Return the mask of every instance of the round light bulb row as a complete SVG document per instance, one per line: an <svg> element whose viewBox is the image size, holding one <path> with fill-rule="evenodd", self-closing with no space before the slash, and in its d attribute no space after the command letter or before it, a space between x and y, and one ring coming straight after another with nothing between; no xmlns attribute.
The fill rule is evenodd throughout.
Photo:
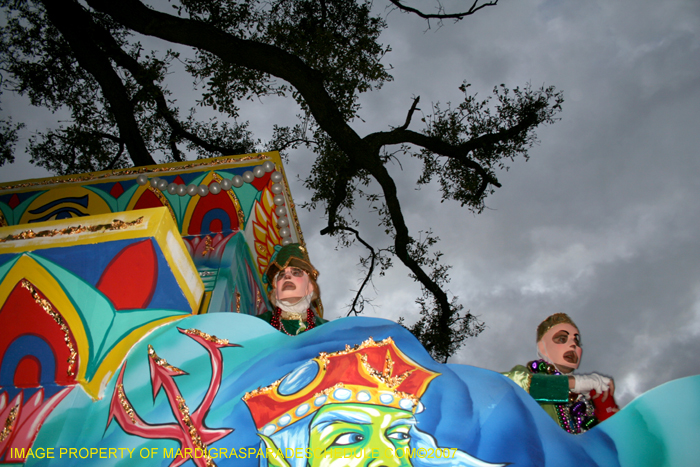
<svg viewBox="0 0 700 467"><path fill-rule="evenodd" d="M157 177L149 179L146 174L138 174L136 181L141 187L150 183L151 187L163 191L167 191L169 194L183 196L187 195L204 197L210 193L215 195L233 188L240 188L245 183L251 183L257 178L261 178L267 173L272 172L270 178L273 183L271 190L274 196L275 212L278 218L277 223L283 246L292 243L290 223L287 216L288 212L285 206L284 191L282 184L283 176L280 172L275 170L275 163L266 160L262 165L257 166L250 170L246 171L241 175L236 175L231 179L224 179L220 182L213 182L208 185L203 184L199 185L191 184L187 185L174 183Z"/></svg>

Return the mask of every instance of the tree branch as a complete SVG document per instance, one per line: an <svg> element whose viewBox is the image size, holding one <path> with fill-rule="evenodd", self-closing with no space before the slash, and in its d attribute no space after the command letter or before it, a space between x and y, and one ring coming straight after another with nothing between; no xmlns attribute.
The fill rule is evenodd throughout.
<svg viewBox="0 0 700 467"><path fill-rule="evenodd" d="M407 228L397 194L396 185L383 164L379 163L374 168L372 174L382 188L385 197L385 201L395 232L394 246L396 255L423 286L433 294L440 309L438 320L440 328L449 333L449 321L453 314L447 295L438 284L432 280L409 253L409 245L412 241Z"/></svg>
<svg viewBox="0 0 700 467"><path fill-rule="evenodd" d="M337 229L342 227L337 226L336 223L337 214L340 207L347 196L348 191L347 186L348 182L348 178L339 175L335 180L333 193L333 197L329 203L327 208L328 218L328 223L327 227L321 230L319 234L323 235L332 234Z"/></svg>
<svg viewBox="0 0 700 467"><path fill-rule="evenodd" d="M370 252L370 264L366 275L352 302L350 309L346 316L350 316L351 312L355 314L355 316L359 315L362 311L357 309L358 303L363 302L362 296L362 292L371 279L375 266L377 255L377 253L373 247L360 237L359 232L353 228L345 226L333 226L331 230L328 233L332 235L339 230L347 231L353 233L358 241L364 245Z"/></svg>
<svg viewBox="0 0 700 467"><path fill-rule="evenodd" d="M406 130L408 127L411 121L413 114L415 111L419 102L421 96L417 96L414 100L412 105L408 112L407 117L405 122L402 126L397 128L397 130Z"/></svg>
<svg viewBox="0 0 700 467"><path fill-rule="evenodd" d="M296 144L305 144L310 145L317 144L317 141L304 138L293 138L285 141L281 146L276 146L275 149L279 151L283 151L291 147L296 148Z"/></svg>
<svg viewBox="0 0 700 467"><path fill-rule="evenodd" d="M421 268L409 254L408 247L410 240L397 195L394 182L379 158L379 145L368 145L349 126L325 89L320 74L306 65L298 58L276 47L234 37L206 24L179 18L152 10L136 0L123 0L117 3L107 0L87 0L89 5L112 16L121 23L141 33L206 50L229 62L266 72L285 80L294 86L304 98L319 125L335 141L348 157L351 165L364 168L379 182L385 195L387 205L396 233L395 242L396 254L422 284L434 294L446 319L451 315L449 302L445 293ZM336 184L335 197L329 208L329 228L335 225L335 212L346 195L346 179L339 177ZM328 227L321 233L328 233Z"/></svg>
<svg viewBox="0 0 700 467"><path fill-rule="evenodd" d="M360 137L347 125L342 114L325 88L322 74L305 64L300 58L274 46L250 40L241 39L200 21L181 18L150 9L138 0L121 0L117 2L110 0L87 0L88 4L97 10L108 14L121 24L143 34L208 51L226 62L270 74L286 81L296 88L303 97L315 119L323 129L335 141L343 146L361 145Z"/></svg>
<svg viewBox="0 0 700 467"><path fill-rule="evenodd" d="M119 144L123 147L124 146L124 142L122 138L116 136L108 133L102 132L92 132L93 135L102 138L107 139L115 143Z"/></svg>
<svg viewBox="0 0 700 467"><path fill-rule="evenodd" d="M120 141L119 144L119 149L116 154L114 158L113 157L106 169L107 170L112 170L115 166L119 159L122 157L124 149L124 143Z"/></svg>
<svg viewBox="0 0 700 467"><path fill-rule="evenodd" d="M496 6L499 0L494 0L478 6L479 0L475 0L471 6L467 11L456 13L444 13L444 9L441 4L438 9L439 13L431 14L425 13L417 9L404 5L398 0L388 0L399 9L408 13L412 13L424 19L450 19L461 20L465 17L471 15L484 8L490 6Z"/></svg>
<svg viewBox="0 0 700 467"><path fill-rule="evenodd" d="M182 152L176 147L177 137L182 137L210 152L216 152L222 155L229 155L244 152L246 148L236 147L223 147L205 140L185 129L168 105L163 91L153 80L150 73L135 59L126 53L114 39L110 33L91 21L90 26L98 43L102 46L107 54L114 60L116 64L128 71L147 93L152 97L156 104L157 112L169 126L172 131L169 141L172 154L176 161L183 161Z"/></svg>
<svg viewBox="0 0 700 467"><path fill-rule="evenodd" d="M378 182L383 193L388 219L394 231L394 252L411 273L434 298L437 309L435 316L436 325L430 324L430 335L444 335L449 344L435 351L443 358L450 356L444 352L459 345L460 330L455 331L452 326L459 321L459 308L452 304L439 282L430 277L412 255L411 248L415 243L409 234L397 193L396 185L385 165L386 161L379 155L384 145L410 143L423 148L430 152L456 160L480 176L481 182L476 190L477 199L481 197L489 184L501 186L489 170L468 157L473 151L494 146L513 137L527 133L537 118L528 116L509 128L476 137L459 144L452 144L440 138L407 130L418 103L416 97L403 126L390 131L373 133L362 138L350 127L340 107L329 94L323 75L298 57L276 46L236 37L202 21L181 18L150 9L138 0L86 0L91 7L110 16L119 23L136 32L211 53L228 65L235 65L273 76L287 82L296 90L320 129L332 142L332 152L340 150L342 166L324 167L333 179L333 183L327 183L327 192L318 198L327 202L328 225L320 232L327 235L345 227L336 226L339 209L346 203L353 190L352 181L358 177L372 177ZM496 0L480 6L475 2L468 12L461 13L457 16L471 14L486 6L498 4ZM461 323L466 327L471 320L463 319ZM402 8L401 2L391 2Z"/></svg>
<svg viewBox="0 0 700 467"><path fill-rule="evenodd" d="M79 4L69 0L41 0L46 9L48 17L70 45L80 65L96 79L100 86L114 116L121 135L136 166L156 164L147 149L134 115L134 110L129 98L128 93L121 80L107 59L91 39L89 32L84 25L92 23L92 19Z"/></svg>
<svg viewBox="0 0 700 467"><path fill-rule="evenodd" d="M402 128L398 128L388 132L377 132L366 136L364 140L374 146L380 146L407 143L415 144L437 154L457 160L465 167L473 170L481 176L482 181L476 193L480 196L490 183L498 188L502 186L498 180L490 174L479 164L473 160L468 158L468 154L473 150L507 140L513 136L527 130L526 124L520 124L494 134L488 134L477 137L459 145L452 145L438 138Z"/></svg>
<svg viewBox="0 0 700 467"><path fill-rule="evenodd" d="M183 161L182 153L181 152L177 147L177 140L175 132L174 131L170 133L169 141L169 145L174 159L179 162Z"/></svg>

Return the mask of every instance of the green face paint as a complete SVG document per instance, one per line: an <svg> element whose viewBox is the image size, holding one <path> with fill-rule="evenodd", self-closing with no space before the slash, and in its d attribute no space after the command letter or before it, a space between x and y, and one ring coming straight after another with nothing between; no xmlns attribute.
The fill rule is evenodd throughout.
<svg viewBox="0 0 700 467"><path fill-rule="evenodd" d="M414 416L409 412L393 408L361 404L332 404L321 408L315 415L311 425L309 444L311 456L308 464L313 467L337 467L365 465L372 461L382 461L378 464L390 467L411 467L410 459L405 455L404 449L409 450L410 435L409 431L414 422Z"/></svg>

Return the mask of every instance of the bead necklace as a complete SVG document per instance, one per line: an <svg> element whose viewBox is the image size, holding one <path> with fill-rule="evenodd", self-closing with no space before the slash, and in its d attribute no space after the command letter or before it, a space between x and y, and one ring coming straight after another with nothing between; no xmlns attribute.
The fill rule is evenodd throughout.
<svg viewBox="0 0 700 467"><path fill-rule="evenodd" d="M577 434L583 433L596 425L598 421L594 414L594 409L592 404L589 400L582 396L569 392L569 402L561 404L554 404L556 409L557 416L559 423L568 433ZM562 375L562 373L553 365L543 360L536 360L528 363L527 367L530 372L534 374L541 373L552 375Z"/></svg>
<svg viewBox="0 0 700 467"><path fill-rule="evenodd" d="M293 334L290 334L283 325L281 317L282 310L277 306L270 321L271 326L283 332L288 335L293 336ZM315 327L315 317L313 312L309 307L306 312L307 316L307 325L304 331L307 331Z"/></svg>

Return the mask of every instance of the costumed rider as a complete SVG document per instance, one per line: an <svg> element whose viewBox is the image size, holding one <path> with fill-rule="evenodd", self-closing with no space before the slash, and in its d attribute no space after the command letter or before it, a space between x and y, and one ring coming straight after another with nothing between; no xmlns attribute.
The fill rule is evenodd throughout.
<svg viewBox="0 0 700 467"><path fill-rule="evenodd" d="M320 293L316 279L319 273L310 262L306 249L298 243L293 243L282 247L271 261L265 272L269 286L268 296L275 309L258 316L263 319L282 332L289 335L296 335L327 322L314 312L314 308L318 308L318 301Z"/></svg>
<svg viewBox="0 0 700 467"><path fill-rule="evenodd" d="M569 316L564 313L556 313L545 319L537 328L537 352L539 359L529 362L526 366L518 365L505 375L527 391L560 426L569 433L579 434L586 431L619 410L613 400L614 384L613 379L594 373L583 375L573 375L574 370L579 367L582 351L579 330Z"/></svg>

